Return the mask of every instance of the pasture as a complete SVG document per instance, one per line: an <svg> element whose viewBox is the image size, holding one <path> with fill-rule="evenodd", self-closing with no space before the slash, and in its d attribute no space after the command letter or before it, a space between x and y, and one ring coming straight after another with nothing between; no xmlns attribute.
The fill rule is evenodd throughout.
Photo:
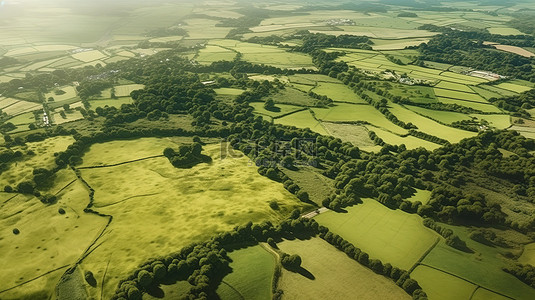
<svg viewBox="0 0 535 300"><path fill-rule="evenodd" d="M462 279L427 266L419 265L411 273L411 277L417 280L426 293L429 299L444 300L448 299L469 300L475 291L477 286Z"/></svg>
<svg viewBox="0 0 535 300"><path fill-rule="evenodd" d="M305 108L298 106L283 104L275 104L276 110L272 111L264 109L264 103L262 102L252 102L248 104L253 107L255 111L254 112L261 115L268 116L274 118L292 113L300 110L304 110Z"/></svg>
<svg viewBox="0 0 535 300"><path fill-rule="evenodd" d="M311 91L317 94L326 96L330 98L334 101L343 102L357 103L362 104L367 104L367 102L362 99L358 96L349 88L341 83L318 82L316 87L314 87Z"/></svg>
<svg viewBox="0 0 535 300"><path fill-rule="evenodd" d="M375 258L379 259L384 263L388 263L407 270L411 268L418 260L435 242L439 235L422 225L422 220L419 216L406 213L400 210L391 210L372 199L363 199L363 204L346 208L347 213L326 212L315 217L318 223L327 227L334 233L338 234Z"/></svg>
<svg viewBox="0 0 535 300"><path fill-rule="evenodd" d="M456 99L437 97L438 101L441 103L450 104L454 104L478 110L488 113L502 113L502 111L497 107L489 103L484 103L474 102Z"/></svg>
<svg viewBox="0 0 535 300"><path fill-rule="evenodd" d="M69 186L58 194L58 201L56 205L46 206L32 196L18 195L2 205L0 225L3 237L0 241L0 250L3 254L0 259L3 269L0 279L2 286L1 290L14 287L14 289L4 292L0 292L0 297L4 299L28 299L34 297L41 298L53 295L55 286L66 269L80 258L88 246L106 223L106 219L95 215L82 213L89 200L88 193L84 188L82 184L77 182ZM76 178L73 172L69 170L65 170L63 175L58 173L58 177L65 175L65 180L57 179L64 184ZM15 235L11 232L13 228L19 229L21 234ZM63 215L58 214L58 208L62 208L67 212Z"/></svg>
<svg viewBox="0 0 535 300"><path fill-rule="evenodd" d="M476 135L476 133L462 130L443 125L423 116L419 115L414 112L407 109L397 104L391 103L389 105L391 106L389 110L400 120L407 123L411 122L413 124L417 126L419 131L445 139L453 143L458 142L465 138L472 137Z"/></svg>
<svg viewBox="0 0 535 300"><path fill-rule="evenodd" d="M313 238L309 240L286 240L277 244L280 250L291 255L298 254L302 259L302 268L307 271L313 279L308 278L299 273L283 270L280 280L279 287L283 290L285 299L408 299L412 298L407 294L392 281L385 277L377 274L356 262L327 242L319 238Z"/></svg>
<svg viewBox="0 0 535 300"><path fill-rule="evenodd" d="M89 100L90 105L91 109L95 109L98 107L104 107L106 106L119 108L124 104L132 104L134 100L130 97L120 97L122 98L112 99L97 99Z"/></svg>
<svg viewBox="0 0 535 300"><path fill-rule="evenodd" d="M419 114L446 124L451 124L451 123L465 120L469 120L471 119L468 115L460 113L447 111L443 111L428 109L416 106L411 106L407 105L406 108Z"/></svg>
<svg viewBox="0 0 535 300"><path fill-rule="evenodd" d="M243 54L243 60L258 64L264 64L282 68L315 68L312 63L312 58L309 56L304 54L293 52L288 52L281 48L274 46L265 45L243 42L232 40L213 40L210 44L230 49Z"/></svg>
<svg viewBox="0 0 535 300"><path fill-rule="evenodd" d="M328 133L321 124L318 120L316 120L309 110L303 110L305 111L300 111L274 120L274 123L284 125L290 126L294 126L298 128L308 128L315 132L320 133L318 134L328 135Z"/></svg>
<svg viewBox="0 0 535 300"><path fill-rule="evenodd" d="M411 150L419 147L423 147L428 150L432 151L440 147L441 145L424 140L418 138L410 135L405 136L401 136L397 134L391 132L371 125L366 125L367 129L375 132L377 136L381 138L385 143L393 145L398 145L405 144L406 148Z"/></svg>
<svg viewBox="0 0 535 300"><path fill-rule="evenodd" d="M225 60L226 61L231 61L235 58L237 53L231 50L220 47L219 46L207 45L206 47L200 50L196 58L199 63L206 64L211 64L212 62Z"/></svg>
<svg viewBox="0 0 535 300"><path fill-rule="evenodd" d="M398 134L407 134L406 130L392 123L381 113L371 105L357 105L342 103L338 103L334 106L329 108L314 108L311 110L315 113L317 120L332 122L367 122L378 127L380 127Z"/></svg>
<svg viewBox="0 0 535 300"><path fill-rule="evenodd" d="M360 148L371 147L375 146L374 142L369 138L368 130L364 126L351 124L332 123L328 122L321 122L329 133L329 134L344 141L347 141Z"/></svg>
<svg viewBox="0 0 535 300"><path fill-rule="evenodd" d="M296 197L284 189L282 185L258 174L257 168L244 156L221 159L221 144L212 144L204 147L203 153L213 158L210 164L202 163L190 169L177 169L170 164L167 158L163 157L142 160L116 166L81 170L82 176L95 190L94 209L101 213L115 216L113 221L105 233L106 239L84 260L83 267L93 271L96 278L101 278L110 262L103 288L105 298L113 292L117 284L118 278L122 278L138 264L148 258L169 253L191 242L203 240L215 233L225 231L248 221L259 222L266 220L276 221L287 215L294 209L303 205ZM136 152L127 145L135 145L141 149L143 144L150 143L146 153L135 158L141 158L150 153L162 153L165 145L173 145L164 140L162 144L143 140L139 147L132 141L124 141L125 146L121 148L120 141L93 146L84 158L86 164L91 165L102 162L108 164L133 158ZM274 210L269 207L269 201L277 200L280 210ZM109 161L102 161L106 157L114 159ZM207 187L206 182L212 183Z"/></svg>
<svg viewBox="0 0 535 300"><path fill-rule="evenodd" d="M56 166L54 153L66 150L67 146L73 143L74 139L70 136L60 136L56 137L50 138L40 142L34 142L28 143L24 146L11 147L13 151L20 151L24 154L24 159L16 162L16 164L10 164L10 168L7 170L2 172L2 176L0 178L0 186L10 185L14 187L19 183L25 180L33 180L33 169L38 168L44 168L51 169ZM33 151L34 155L27 154L29 150Z"/></svg>
<svg viewBox="0 0 535 300"><path fill-rule="evenodd" d="M236 250L228 254L232 261L230 265L232 272L223 278L223 282L218 287L217 292L222 300L244 299L261 300L271 299L272 295L271 291L273 274L275 270L276 261L274 253L270 253L260 245L256 245L248 248Z"/></svg>
<svg viewBox="0 0 535 300"><path fill-rule="evenodd" d="M503 271L501 267L507 263L502 255L511 250L510 248L502 248L498 246L492 247L473 241L468 237L469 233L466 227L453 226L441 224L439 225L452 229L467 245L474 253L463 252L448 246L442 241L423 259L422 264L453 274L459 277L470 281L487 289L518 299L530 299L535 297L535 290L522 282L512 275Z"/></svg>
<svg viewBox="0 0 535 300"><path fill-rule="evenodd" d="M535 265L535 243L532 243L525 245L521 256L518 258L518 262L522 263L523 264L528 264Z"/></svg>

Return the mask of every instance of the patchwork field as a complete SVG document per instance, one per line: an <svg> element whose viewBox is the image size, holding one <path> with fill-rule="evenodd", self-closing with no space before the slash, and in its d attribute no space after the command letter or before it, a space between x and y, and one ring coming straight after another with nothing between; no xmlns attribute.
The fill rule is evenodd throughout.
<svg viewBox="0 0 535 300"><path fill-rule="evenodd" d="M393 145L399 145L404 144L407 149L415 149L419 147L423 147L428 150L433 151L441 146L438 144L423 140L410 135L404 136L400 136L399 134L395 134L389 131L376 127L369 125L367 125L368 130L375 132L385 143Z"/></svg>
<svg viewBox="0 0 535 300"><path fill-rule="evenodd" d="M197 61L203 64L209 64L213 62L223 60L227 61L231 61L235 58L237 53L234 51L217 46L207 45L206 47L200 50L198 55L196 58Z"/></svg>
<svg viewBox="0 0 535 300"><path fill-rule="evenodd" d="M442 241L423 259L422 264L428 266L444 271L498 293L517 299L530 299L535 297L535 290L523 283L512 275L503 271L500 267L507 263L503 257L504 252L510 251L510 248L492 247L473 241L468 237L469 233L467 229L463 227L443 225L452 229L461 238L474 253L469 253L463 252L448 246Z"/></svg>
<svg viewBox="0 0 535 300"><path fill-rule="evenodd" d="M213 40L210 44L231 49L242 54L244 60L257 64L262 64L271 65L282 68L315 68L312 63L312 58L309 56L304 54L293 52L288 52L283 49L273 46L272 46L243 42L232 40Z"/></svg>
<svg viewBox="0 0 535 300"><path fill-rule="evenodd" d="M142 160L112 167L81 169L83 178L96 190L94 208L101 213L113 215L114 219L105 233L103 243L88 256L83 264L83 268L92 271L98 279L104 274L108 262L113 257L103 287L105 296L113 292L117 283L117 278L121 278L143 260L156 255L169 253L191 242L202 240L215 232L228 230L247 219L256 222L264 220L277 220L302 204L280 184L259 175L246 157L221 159L221 145L206 145L204 153L212 157L212 163L198 165L190 169L176 169L164 157ZM93 165L92 161L102 162L105 157L114 158L108 164L128 158L124 152L136 153L126 146L132 141L126 141L125 147L120 147L117 143L96 145L84 158L86 164ZM164 148L158 143L151 143L151 153L161 153ZM280 210L274 211L267 205L273 200L278 202ZM206 182L213 182L210 187L206 188ZM176 228L189 228L177 232ZM166 197L160 196L165 189ZM137 240L136 244L132 244L132 240ZM162 145L169 145L165 140Z"/></svg>
<svg viewBox="0 0 535 300"><path fill-rule="evenodd" d="M315 219L322 225L326 226L333 232L341 236L366 252L373 258L379 259L384 263L388 263L407 270L411 268L420 258L435 242L438 238L438 234L423 226L421 217L396 210L390 210L375 200L369 199L363 199L364 203L347 208L348 213L341 213L329 212L318 215Z"/></svg>
<svg viewBox="0 0 535 300"><path fill-rule="evenodd" d="M290 126L294 126L298 128L308 128L315 132L325 135L328 135L328 133L323 127L320 122L316 120L309 110L304 110L291 114L287 116L275 119L273 123L278 124Z"/></svg>
<svg viewBox="0 0 535 300"><path fill-rule="evenodd" d="M348 257L342 252L320 238L313 238L309 240L286 240L277 244L280 250L291 255L298 254L302 259L302 267L312 275L312 280L300 274L283 269L279 287L283 290L285 299L411 299L408 295L392 281L385 277L377 274Z"/></svg>
<svg viewBox="0 0 535 300"><path fill-rule="evenodd" d="M91 109L95 109L98 107L103 107L108 106L113 107L120 108L122 104L129 104L133 103L133 99L130 97L120 97L122 98L112 99L99 99L89 100L90 106L91 104Z"/></svg>

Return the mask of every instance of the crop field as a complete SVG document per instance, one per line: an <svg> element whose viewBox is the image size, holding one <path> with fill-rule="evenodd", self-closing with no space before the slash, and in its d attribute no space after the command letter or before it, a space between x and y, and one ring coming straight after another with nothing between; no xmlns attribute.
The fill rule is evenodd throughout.
<svg viewBox="0 0 535 300"><path fill-rule="evenodd" d="M286 240L277 244L280 250L291 255L296 253L303 259L301 266L313 276L312 280L300 274L283 269L279 285L284 292L284 299L411 299L408 295L392 281L385 277L377 274L348 257L342 252L320 238L313 238L309 240Z"/></svg>
<svg viewBox="0 0 535 300"><path fill-rule="evenodd" d="M257 223L264 220L276 221L302 204L280 184L258 174L255 166L245 157L226 159L221 159L221 144L205 145L204 154L211 156L213 160L211 164L201 164L189 169L175 169L164 156L114 166L81 170L83 178L96 190L94 207L98 212L115 216L105 234L106 238L82 264L85 269L92 270L99 279L105 272L107 262L113 257L106 276L110 279L104 282L104 296L109 295L116 288L117 278L121 278L142 261L150 257L171 252L191 242L203 240L213 233L228 230L247 219ZM109 164L126 159L117 155L133 155L135 150L126 146L133 141L126 141L124 148L118 145L119 141L108 145L104 143L93 149L84 157L85 164L90 165L104 163ZM150 152L161 153L165 147L151 142ZM268 204L273 200L278 202L280 209L276 211L270 208ZM105 157L115 158L110 161L103 161ZM206 182L213 182L207 189ZM176 228L188 228L177 232Z"/></svg>
<svg viewBox="0 0 535 300"><path fill-rule="evenodd" d="M479 85L478 87L491 91L504 96L513 96L518 94L518 93L513 91L501 88L500 88L496 85Z"/></svg>
<svg viewBox="0 0 535 300"><path fill-rule="evenodd" d="M453 230L475 253L469 253L463 252L448 246L442 241L423 259L422 264L428 266L450 273L498 293L500 293L518 299L530 299L535 297L535 290L523 283L511 274L505 272L500 268L507 263L502 257L505 252L510 251L510 248L492 247L473 241L468 237L469 233L467 229L463 227L444 225Z"/></svg>
<svg viewBox="0 0 535 300"><path fill-rule="evenodd" d="M340 83L318 82L318 85L312 89L313 92L320 95L324 95L330 98L334 101L367 104L366 102L354 93L351 89L344 85Z"/></svg>
<svg viewBox="0 0 535 300"><path fill-rule="evenodd" d="M228 61L232 61L236 56L236 52L217 46L207 45L206 47L200 50L196 60L201 63L205 64L209 64L213 62L223 60Z"/></svg>
<svg viewBox="0 0 535 300"><path fill-rule="evenodd" d="M363 199L364 203L347 208L348 213L341 213L329 212L318 215L315 219L320 223L372 256L379 259L384 263L390 263L394 266L409 270L418 260L435 242L439 235L422 225L422 220L419 216L406 213L400 210L390 210L378 202L372 199Z"/></svg>
<svg viewBox="0 0 535 300"><path fill-rule="evenodd" d="M219 286L217 292L222 300L230 300L239 298L244 299L260 300L271 299L271 294L272 280L275 269L276 262L274 253L270 253L260 245L256 245L245 249L236 250L228 254L232 261L230 265L232 272L223 278L223 282Z"/></svg>
<svg viewBox="0 0 535 300"><path fill-rule="evenodd" d="M19 150L24 153L27 153L31 149L36 155L25 155L23 160L17 162L16 168L11 168L3 172L0 178L0 186L10 185L15 186L22 181L27 180L31 180L33 177L32 172L34 168L46 168L50 169L55 166L55 158L53 154L56 152L64 151L68 146L74 142L73 138L69 136L60 136L43 140L45 141L28 143L27 146L17 146L12 148L13 152Z"/></svg>
<svg viewBox="0 0 535 300"><path fill-rule="evenodd" d="M321 124L318 120L316 120L309 110L303 110L305 111L300 111L274 120L274 123L284 125L290 126L294 126L298 128L308 128L315 132L320 133L318 134L328 135L328 133Z"/></svg>
<svg viewBox="0 0 535 300"><path fill-rule="evenodd" d="M465 138L472 137L476 135L476 133L470 132L447 126L443 125L423 116L419 115L414 112L407 109L397 104L390 103L391 108L389 109L398 119L407 123L410 122L417 126L418 130L429 134L434 135L447 140L451 142L458 142Z"/></svg>
<svg viewBox="0 0 535 300"><path fill-rule="evenodd" d="M337 103L334 107L328 108L314 108L311 110L315 113L317 120L332 122L368 122L375 126L380 127L399 134L407 134L406 130L392 123L383 115L380 112L370 105L357 105L342 103Z"/></svg>

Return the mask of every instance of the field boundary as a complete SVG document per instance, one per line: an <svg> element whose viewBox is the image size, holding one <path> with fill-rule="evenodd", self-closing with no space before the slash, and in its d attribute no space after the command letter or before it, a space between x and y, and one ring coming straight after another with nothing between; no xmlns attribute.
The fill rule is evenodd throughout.
<svg viewBox="0 0 535 300"><path fill-rule="evenodd" d="M437 236L434 243L422 255L413 265L408 271L409 274L411 274L416 267L422 263L422 262L425 258L436 246L440 242L441 238Z"/></svg>
<svg viewBox="0 0 535 300"><path fill-rule="evenodd" d="M113 167L122 165L135 162L151 159L155 158L164 157L163 153L162 155L156 155L142 158L128 161L118 163L114 164L106 165L94 166L80 167L76 169L80 170L91 169L104 168Z"/></svg>
<svg viewBox="0 0 535 300"><path fill-rule="evenodd" d="M69 265L65 265L49 271L45 273L33 278L21 283L17 285L0 291L0 294L16 288L31 282L45 276L49 274L65 268L69 267Z"/></svg>

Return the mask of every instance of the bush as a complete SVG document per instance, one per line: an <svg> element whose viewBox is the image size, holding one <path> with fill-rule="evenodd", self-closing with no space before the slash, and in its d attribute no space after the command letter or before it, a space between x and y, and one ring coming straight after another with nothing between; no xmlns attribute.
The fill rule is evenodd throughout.
<svg viewBox="0 0 535 300"><path fill-rule="evenodd" d="M13 230L13 234L18 235L20 233L19 229L15 228Z"/></svg>
<svg viewBox="0 0 535 300"><path fill-rule="evenodd" d="M298 199L304 202L310 201L309 200L309 194L306 192L301 190L299 191L298 191L296 195Z"/></svg>
<svg viewBox="0 0 535 300"><path fill-rule="evenodd" d="M62 215L66 213L64 209L63 208L59 208L58 211L58 213Z"/></svg>
<svg viewBox="0 0 535 300"><path fill-rule="evenodd" d="M271 207L274 210L278 210L279 208L279 207L278 203L274 200L273 200L269 202L270 209Z"/></svg>
<svg viewBox="0 0 535 300"><path fill-rule="evenodd" d="M141 270L138 274L138 281L141 287L146 288L148 288L152 283L154 278L153 274L145 270Z"/></svg>

